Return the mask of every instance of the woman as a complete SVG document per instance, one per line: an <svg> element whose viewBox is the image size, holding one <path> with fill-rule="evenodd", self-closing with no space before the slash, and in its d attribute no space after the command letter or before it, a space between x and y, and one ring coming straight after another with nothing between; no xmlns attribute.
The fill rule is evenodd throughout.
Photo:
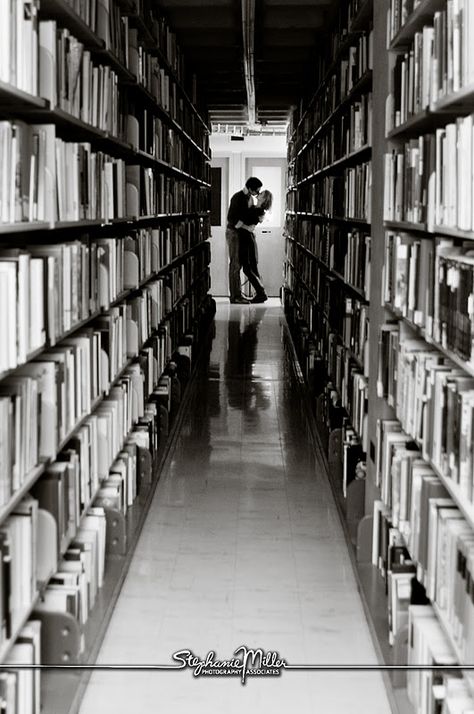
<svg viewBox="0 0 474 714"><path fill-rule="evenodd" d="M242 269L256 293L251 303L263 303L268 299L265 290L258 268L258 254L256 240L254 231L257 224L263 221L266 212L272 208L273 196L270 191L264 190L258 195L257 204L248 208L245 218L245 223L238 229L239 239L239 250Z"/></svg>

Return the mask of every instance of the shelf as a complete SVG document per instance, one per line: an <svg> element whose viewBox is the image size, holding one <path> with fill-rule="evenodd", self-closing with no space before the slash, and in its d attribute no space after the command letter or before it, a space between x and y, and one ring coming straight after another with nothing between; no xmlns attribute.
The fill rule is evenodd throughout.
<svg viewBox="0 0 474 714"><path fill-rule="evenodd" d="M384 220L384 224L385 228L393 230L422 233L428 233L427 224L415 223L404 222L394 221L388 221Z"/></svg>
<svg viewBox="0 0 474 714"><path fill-rule="evenodd" d="M373 0L367 0L354 18L350 28L345 38L341 43L337 51L334 59L330 64L322 80L310 100L298 123L290 137L289 142L293 141L308 112L309 112L314 102L326 84L328 79L335 70L343 55L355 40L360 33L364 31L372 18L373 8Z"/></svg>
<svg viewBox="0 0 474 714"><path fill-rule="evenodd" d="M160 159L139 150L135 150L132 145L100 129L86 123L61 109L23 110L19 109L16 113L20 116L26 116L35 123L53 123L63 131L69 130L74 133L74 141L84 141L91 142L97 147L106 152L130 162L142 163L165 169L177 175L185 177L190 180L209 186L209 184ZM185 134L196 148L198 146ZM0 225L0 233L4 232ZM168 117L170 124L172 120ZM180 126L175 123L176 128Z"/></svg>
<svg viewBox="0 0 474 714"><path fill-rule="evenodd" d="M120 83L126 83L135 82L136 78L120 61L111 50L103 49L98 51L97 55L104 63L109 65L116 73Z"/></svg>
<svg viewBox="0 0 474 714"><path fill-rule="evenodd" d="M10 84L0 81L0 101L1 107L0 112L3 116L19 110L23 110L46 109L48 105L46 100L23 91Z"/></svg>
<svg viewBox="0 0 474 714"><path fill-rule="evenodd" d="M440 235L457 238L464 240L474 240L474 231L465 231L455 228L450 228L448 227L435 225L432 231L433 235Z"/></svg>
<svg viewBox="0 0 474 714"><path fill-rule="evenodd" d="M393 648L388 644L388 634L387 597L385 589L385 583L377 568L370 563L353 563L363 605L372 636L383 661L387 665L395 665ZM392 685L387 689L387 693L392 702L394 710L398 714L415 714L415 710L409 700L405 688L396 687Z"/></svg>
<svg viewBox="0 0 474 714"><path fill-rule="evenodd" d="M172 259L169 264L161 268L155 273L153 273L142 280L137 287L128 288L121 293L106 307L101 308L75 324L55 340L54 347L58 346L62 341L89 324L115 306L125 301L130 294L139 289L151 281L156 279L181 263L208 240L201 240L196 244L182 254ZM14 375L16 371L33 359L39 357L50 349L51 345L46 344L28 355L26 361L10 369L0 373L0 381L10 376ZM168 218L167 213L161 217ZM182 214L175 214L177 218ZM0 508L0 521L1 519L1 506Z"/></svg>
<svg viewBox="0 0 474 714"><path fill-rule="evenodd" d="M410 117L407 121L391 130L387 135L388 139L396 138L405 136L409 137L416 136L422 132L432 133L434 129L442 127L451 122L455 122L457 117L469 114L474 110L474 85L470 85L461 89L457 92L446 96L438 101L430 108L426 108L422 111Z"/></svg>
<svg viewBox="0 0 474 714"><path fill-rule="evenodd" d="M180 124L174 119L170 116L169 116L172 127L186 139L197 151L203 155L205 159L210 160L211 158L192 138Z"/></svg>
<svg viewBox="0 0 474 714"><path fill-rule="evenodd" d="M317 220L339 223L346 223L352 225L370 228L371 223L362 219L344 217L332 216L323 214L306 212L292 211L286 211L287 215L299 216L307 218L311 218Z"/></svg>
<svg viewBox="0 0 474 714"><path fill-rule="evenodd" d="M59 231L64 230L86 230L94 228L109 228L115 226L127 225L136 222L137 218L131 216L107 220L105 219L85 219L77 221L56 221L49 224L49 230L55 230Z"/></svg>
<svg viewBox="0 0 474 714"><path fill-rule="evenodd" d="M463 115L470 114L474 108L474 85L471 84L454 93L447 95L439 100L434 106L434 112L451 112L456 115Z"/></svg>
<svg viewBox="0 0 474 714"><path fill-rule="evenodd" d="M188 249L180 255L174 258L165 266L159 269L159 270L154 277L157 277L165 274L169 271L178 266L187 258L196 251L201 248L204 244L208 242L207 240L201 240L196 244ZM147 282L151 279L149 278Z"/></svg>
<svg viewBox="0 0 474 714"><path fill-rule="evenodd" d="M150 485L139 494L132 506L127 509L127 553L123 556L108 557L104 583L97 594L96 604L90 613L84 629L89 652L88 662L95 660L118 595L152 499L157 481L156 473L163 465L168 455L170 446L177 434L175 425L167 443L168 449L163 450L159 462L154 464L154 476ZM71 674L63 672L59 674L61 681L56 681L54 677L59 673L54 673L53 679L57 683L53 691L41 684L45 690L42 709L52 712L63 711L64 705L64 692L65 680L69 680L66 685L67 689L74 680L75 686L71 693L71 697L66 700L72 703L75 689L78 687L82 673L80 667ZM11 638L0 645L0 660L4 661L10 649L33 612L40 596L38 594L22 617L19 625L13 633ZM84 519L97 494L94 494L84 509L80 519L80 523ZM55 702L56 706L50 706L50 697L56 698L60 692L61 701ZM185 409L186 401L184 396L180 405L180 410ZM179 425L179 416L175 419L174 424ZM31 482L25 492L31 488ZM7 514L2 514L2 519Z"/></svg>
<svg viewBox="0 0 474 714"><path fill-rule="evenodd" d="M176 442L182 414L188 406L191 393L188 383L185 388L177 416L174 420L165 448L154 461L151 484L140 491L132 506L127 509L126 521L127 531L127 552L123 555L116 555L107 558L106 568L103 586L98 591L94 608L89 614L84 630L86 649L84 657L84 665L89 666L95 663L109 622L112 615L123 583L127 574L135 549L152 501L161 471L167 462L173 446ZM79 711L81 700L91 671L79 668L67 671L49 670L42 674L42 712L49 714L60 712L68 714ZM199 357L194 365L193 373L199 363Z"/></svg>
<svg viewBox="0 0 474 714"><path fill-rule="evenodd" d="M386 138L389 139L418 136L421 132L431 132L436 128L443 126L450 121L454 115L437 113L428 109L426 109L409 118L407 121L389 131Z"/></svg>
<svg viewBox="0 0 474 714"><path fill-rule="evenodd" d="M327 269L345 285L347 289L354 293L363 301L367 303L369 302L369 298L366 295L364 291L349 283L345 280L344 276L333 269Z"/></svg>
<svg viewBox="0 0 474 714"><path fill-rule="evenodd" d="M322 123L318 127L302 148L297 151L295 158L300 156L327 127L330 126L333 121L352 101L363 93L371 88L372 84L373 73L372 70L368 70L356 83L352 89L348 94Z"/></svg>
<svg viewBox="0 0 474 714"><path fill-rule="evenodd" d="M0 235L8 235L20 233L32 233L30 232L49 230L50 228L50 223L43 221L39 222L21 222L9 224L0 224Z"/></svg>
<svg viewBox="0 0 474 714"><path fill-rule="evenodd" d="M157 53L161 61L164 65L170 75L174 80L185 101L202 126L209 135L210 132L209 127L201 116L198 110L184 89L174 69L165 55L160 48L157 48Z"/></svg>
<svg viewBox="0 0 474 714"><path fill-rule="evenodd" d="M17 115L22 116L32 123L41 124L53 124L59 129L61 133L70 130L74 135L72 140L76 142L85 141L100 145L103 150L118 150L129 155L133 151L133 147L129 144L107 132L86 122L58 107L57 108L34 111L35 110L28 110L24 112L18 111Z"/></svg>
<svg viewBox="0 0 474 714"><path fill-rule="evenodd" d="M421 0L420 4L415 11L411 13L403 27L397 33L390 43L389 49L394 50L403 49L411 43L416 32L420 31L425 24L432 24L433 17L435 12L445 9L446 4L446 0Z"/></svg>
<svg viewBox="0 0 474 714"><path fill-rule="evenodd" d="M29 619L34 608L39 599L39 593L37 593L31 604L23 614L20 620L19 624L12 633L12 637L5 641L0 644L0 661L3 662L9 651L14 644L19 635Z"/></svg>
<svg viewBox="0 0 474 714"><path fill-rule="evenodd" d="M307 253L310 257L317 261L320 266L329 274L333 276L338 280L343 283L346 289L347 290L356 294L359 299L368 304L368 299L363 291L347 282L342 275L327 265L320 257L315 255L312 251L293 237L287 234L286 237Z"/></svg>
<svg viewBox="0 0 474 714"><path fill-rule="evenodd" d="M111 219L109 222L104 219L87 219L76 221L59 221L55 222L21 223L0 225L0 236L3 234L7 235L11 234L47 231L80 230L88 230L96 228L110 228L122 226L133 229L133 224L142 224L157 221L182 219L185 220L191 217L204 217L209 216L209 212L178 212L176 213L165 213L153 214L146 216L129 216L121 218Z"/></svg>
<svg viewBox="0 0 474 714"><path fill-rule="evenodd" d="M429 229L427 224L417 224L405 222L384 221L384 224L387 229L408 232L422 233L431 238L438 236L444 236L456 238L463 240L474 240L474 231L464 231L456 228L452 228L444 226L436 225Z"/></svg>
<svg viewBox="0 0 474 714"><path fill-rule="evenodd" d="M367 0L361 7L359 11L353 19L350 28L349 32L352 34L366 30L370 24L373 14L373 6L374 0Z"/></svg>
<svg viewBox="0 0 474 714"><path fill-rule="evenodd" d="M428 344L444 354L449 359L469 375L474 377L474 363L467 362L460 357L455 353L441 345L428 335L425 333L424 329L410 320L389 304L385 303L384 307L392 313L395 317L403 322Z"/></svg>
<svg viewBox="0 0 474 714"><path fill-rule="evenodd" d="M0 507L0 520L2 521L11 513L24 497L45 469L45 464L42 463L35 466L25 477L24 482L20 488L17 491L13 492L8 502Z"/></svg>
<svg viewBox="0 0 474 714"><path fill-rule="evenodd" d="M177 132L208 160L211 158L194 140L169 112L168 112L160 105L158 101L145 86L135 79L136 80L127 84L128 87L140 93L148 102L156 114L160 116L165 122Z"/></svg>
<svg viewBox="0 0 474 714"><path fill-rule="evenodd" d="M352 152L324 167L316 171L312 174L301 180L295 184L296 188L322 175L324 175L342 167L349 166L354 162L357 163L357 160L366 155L368 160L372 148L371 145L364 145L364 146Z"/></svg>
<svg viewBox="0 0 474 714"><path fill-rule="evenodd" d="M450 626L445 614L436 602L433 602L432 605L438 620L446 636L447 637L454 652L458 663L472 666L470 662L465 662L462 652L458 644L452 634ZM464 672L464 678L470 690L471 696L474 696L474 680L472 670L468 672Z"/></svg>
<svg viewBox="0 0 474 714"><path fill-rule="evenodd" d="M41 0L40 13L41 19L49 18L55 19L70 30L73 35L90 49L100 50L104 48L104 43L72 8L65 0Z"/></svg>
<svg viewBox="0 0 474 714"><path fill-rule="evenodd" d="M158 46L158 39L153 36L148 26L142 16L135 9L131 12L125 11L125 16L127 16L130 23L138 30L141 41L140 44L147 50L152 50Z"/></svg>

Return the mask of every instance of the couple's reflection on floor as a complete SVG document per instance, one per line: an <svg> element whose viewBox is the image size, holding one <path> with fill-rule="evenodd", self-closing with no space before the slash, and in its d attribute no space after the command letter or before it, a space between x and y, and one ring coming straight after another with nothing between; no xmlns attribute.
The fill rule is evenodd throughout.
<svg viewBox="0 0 474 714"><path fill-rule="evenodd" d="M228 338L225 368L225 379L227 387L228 403L230 407L241 409L247 415L257 416L263 410L267 410L270 406L271 401L266 393L266 385L255 372L255 366L257 362L258 333L266 312L266 306L251 306L249 310L239 310L229 315L228 328Z"/></svg>

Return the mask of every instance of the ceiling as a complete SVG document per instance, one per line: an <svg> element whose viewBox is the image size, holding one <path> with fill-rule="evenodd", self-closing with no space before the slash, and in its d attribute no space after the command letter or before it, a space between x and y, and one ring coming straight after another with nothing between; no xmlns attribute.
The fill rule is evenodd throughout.
<svg viewBox="0 0 474 714"><path fill-rule="evenodd" d="M281 130L285 125L292 104L296 104L308 86L314 86L315 82L311 67L318 42L327 31L338 4L332 0L250 0L255 4L254 45L254 66L256 109L256 122L267 130ZM157 0L176 34L187 61L197 73L201 93L205 94L212 124L242 126L248 124L247 95L244 72L244 47L242 23L242 0Z"/></svg>

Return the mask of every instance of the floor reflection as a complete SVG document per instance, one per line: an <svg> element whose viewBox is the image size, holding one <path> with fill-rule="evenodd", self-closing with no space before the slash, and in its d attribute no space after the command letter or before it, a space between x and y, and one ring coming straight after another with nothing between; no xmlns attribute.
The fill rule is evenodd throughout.
<svg viewBox="0 0 474 714"><path fill-rule="evenodd" d="M163 472L99 656L99 663L170 663L172 653L186 647L202 658L212 649L221 658L229 658L241 644L279 652L288 663L375 663L376 659L333 499L323 470L316 465L285 334L284 318L277 300L261 307L218 304L213 343L194 378L190 400L168 468ZM190 672L128 673L120 678L105 672L94 672L79 714L127 714L131 706L141 714L154 714L159 708L177 714L223 711L234 714L244 711L280 714L296 709L299 714L342 714L388 714L389 708L380 675L376 672L352 678L348 687L348 672L302 676L289 672L272 680L255 677L245 688L231 678L194 679Z"/></svg>

